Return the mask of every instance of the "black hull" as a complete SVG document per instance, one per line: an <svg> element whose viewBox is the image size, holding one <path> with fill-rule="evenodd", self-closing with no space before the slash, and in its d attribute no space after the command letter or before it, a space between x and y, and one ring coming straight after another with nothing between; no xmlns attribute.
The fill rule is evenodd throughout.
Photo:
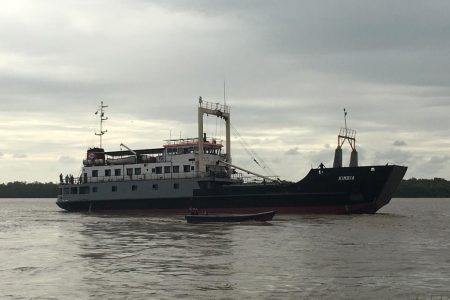
<svg viewBox="0 0 450 300"><path fill-rule="evenodd" d="M240 185L218 185L213 181L202 182L200 189L194 191L193 197L185 198L137 199L130 199L91 201L69 201L57 202L58 206L69 211L124 211L153 212L157 213L164 212L185 214L191 206L211 213L252 213L275 210L279 213L322 214L347 214L362 213L373 214L389 202L395 190L406 172L406 167L392 165L394 166L376 166L345 168L312 169L304 179L296 183Z"/></svg>

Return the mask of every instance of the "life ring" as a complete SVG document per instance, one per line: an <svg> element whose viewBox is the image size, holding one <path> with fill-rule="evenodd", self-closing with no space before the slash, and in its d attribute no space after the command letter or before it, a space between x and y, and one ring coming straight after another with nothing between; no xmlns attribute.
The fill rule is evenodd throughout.
<svg viewBox="0 0 450 300"><path fill-rule="evenodd" d="M91 153L88 154L88 159L91 160L95 159L95 154L91 152Z"/></svg>

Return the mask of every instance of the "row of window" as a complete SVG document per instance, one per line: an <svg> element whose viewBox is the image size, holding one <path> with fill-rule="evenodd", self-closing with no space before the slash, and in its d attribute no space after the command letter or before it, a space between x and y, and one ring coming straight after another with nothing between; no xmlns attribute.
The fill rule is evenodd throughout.
<svg viewBox="0 0 450 300"><path fill-rule="evenodd" d="M194 150L195 149L192 147L187 148L167 148L167 154L170 155L185 154L194 153L198 153L198 148L197 148ZM218 148L214 148L204 147L204 153L206 154L210 154L219 155L221 152L222 151Z"/></svg>
<svg viewBox="0 0 450 300"><path fill-rule="evenodd" d="M180 166L164 166L163 170L163 167L158 167L152 168L152 173L158 174L162 174L164 170L164 173L179 173L180 171ZM126 175L128 176L137 175L142 175L141 168L127 168L126 171ZM195 170L194 166L187 165L183 165L183 172L187 173ZM114 169L114 176L121 176L122 174L122 169ZM104 172L104 176L107 177L111 176L112 169L105 169ZM98 177L99 175L99 171L97 170L92 170L92 177Z"/></svg>
<svg viewBox="0 0 450 300"><path fill-rule="evenodd" d="M153 190L157 190L159 189L159 185L157 184L153 184L152 187ZM138 186L136 185L132 185L131 189L132 191L136 191L138 190ZM174 189L179 189L179 183L174 183L173 186ZM112 192L117 192L117 186L112 186ZM93 187L93 192L97 192L97 187Z"/></svg>
<svg viewBox="0 0 450 300"><path fill-rule="evenodd" d="M89 194L89 187L85 186L78 188L76 187L60 189L59 192L60 196L64 191L64 194ZM111 186L111 190L112 192L116 192L118 191L118 187L116 186ZM157 184L153 184L152 187L153 190L157 190L159 189L159 185ZM138 190L138 186L136 185L132 185L131 188L132 191L136 191ZM97 193L98 191L98 187L93 186L95 187L92 187L92 193ZM174 183L173 185L173 189L179 189L179 183Z"/></svg>

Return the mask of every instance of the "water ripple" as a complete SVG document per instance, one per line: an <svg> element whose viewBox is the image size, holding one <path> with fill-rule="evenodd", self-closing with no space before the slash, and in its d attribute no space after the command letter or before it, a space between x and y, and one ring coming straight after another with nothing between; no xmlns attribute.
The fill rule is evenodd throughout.
<svg viewBox="0 0 450 300"><path fill-rule="evenodd" d="M331 299L341 298L392 299L432 295L450 296L449 222L450 199L395 199L377 215L326 216L308 215L279 215L269 226L249 225L187 225L181 216L155 215L119 215L63 213L55 206L53 199L2 199L0 214L0 253L2 260L0 267L0 299L171 299L175 298L202 299L286 299L310 298Z"/></svg>

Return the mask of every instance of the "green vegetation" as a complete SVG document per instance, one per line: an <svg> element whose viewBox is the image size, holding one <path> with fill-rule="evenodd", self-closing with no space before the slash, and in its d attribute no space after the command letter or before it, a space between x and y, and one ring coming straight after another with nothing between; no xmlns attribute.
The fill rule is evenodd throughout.
<svg viewBox="0 0 450 300"><path fill-rule="evenodd" d="M407 180L402 181L394 195L394 197L401 198L436 198L440 197L445 198L450 198L450 181L441 178L427 179L420 179L412 178ZM54 183L43 183L35 182L31 183L21 182L11 182L6 184L0 184L0 198L56 198L58 191L58 185Z"/></svg>
<svg viewBox="0 0 450 300"><path fill-rule="evenodd" d="M413 178L406 180L402 180L402 181L394 195L394 197L403 198L442 198L450 198L450 181L441 178L427 179L420 179Z"/></svg>
<svg viewBox="0 0 450 300"><path fill-rule="evenodd" d="M5 184L0 184L0 198L55 198L58 193L58 185L54 183L43 183L35 182L31 183L21 182L16 181Z"/></svg>

